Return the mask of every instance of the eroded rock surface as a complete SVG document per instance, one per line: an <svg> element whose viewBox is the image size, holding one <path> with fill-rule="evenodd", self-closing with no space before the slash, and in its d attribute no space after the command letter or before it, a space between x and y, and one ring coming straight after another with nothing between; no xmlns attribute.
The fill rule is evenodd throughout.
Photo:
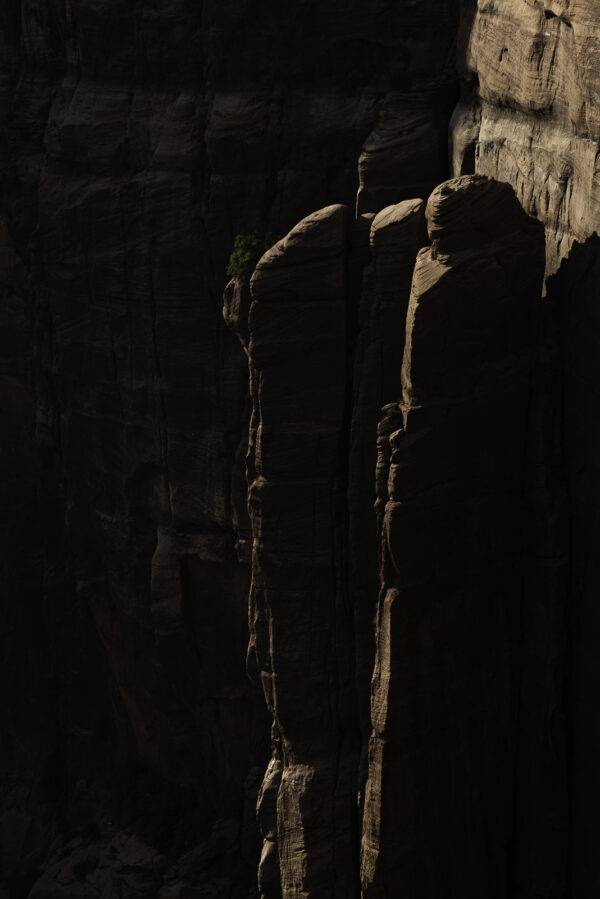
<svg viewBox="0 0 600 899"><path fill-rule="evenodd" d="M367 744L371 729L370 710L370 683L374 659L374 620L379 589L379 550L374 516L377 425L381 407L395 399L401 390L401 363L404 347L406 317L413 269L417 252L426 241L424 200L409 200L387 207L375 216L364 216L369 241L367 248L353 257L365 267L362 276L360 270L349 272L360 292L352 385L353 397L348 456L348 537L349 573L355 620L356 683L362 739L363 762L359 778L360 797L364 789Z"/></svg>
<svg viewBox="0 0 600 899"><path fill-rule="evenodd" d="M597 56L600 14L592 0L464 0L457 53L462 92L451 125L451 167L511 183L523 208L546 226L546 268L549 300L538 306L542 235L503 185L476 178L434 190L427 212L431 246L423 252L423 200L447 173L446 137L457 85L453 56L458 4L445 0L392 4L386 0L282 3L245 0L140 4L26 0L0 11L2 208L0 246L2 546L5 727L0 747L0 867L8 896L253 895L256 869L263 898L356 896L373 656L373 724L362 838L364 895L437 896L596 899L598 778L595 457L597 242L600 124ZM236 233L284 235L256 268L230 283L220 315L225 267Z"/></svg>
<svg viewBox="0 0 600 899"><path fill-rule="evenodd" d="M410 6L305 0L292 6L254 0L196 4L183 0L147 4L29 1L7 4L1 13L2 209L12 249L23 268L24 364L12 428L30 447L14 465L23 486L8 496L6 506L41 528L38 542L9 514L13 526L5 544L8 567L36 556L14 582L16 597L36 596L32 609L44 686L30 683L29 650L9 656L15 692L3 769L25 779L7 801L7 821L14 821L12 797L28 795L40 813L34 827L26 814L19 826L31 844L24 848L15 837L7 877L32 884L56 839L68 846L74 829L93 828L84 840L101 844L122 800L102 806L117 771L125 765L133 787L153 771L161 790L172 784L174 809L183 789L188 844L153 833L154 849L181 854L210 839L213 827L238 816L237 852L251 884L256 861L245 850L254 842L246 815L258 768L267 765L269 734L245 670L251 534L244 506L244 462L248 409L246 356L220 317L224 272L236 233L285 233L312 210L336 201L355 206L359 150L377 123L379 101L400 90L426 118L434 107L441 136L450 110L419 98L455 80L448 60L457 19L451 4L440 3L440 21ZM19 696L40 696L33 704L52 710L42 759L30 747L38 733L23 738ZM18 632L16 646L28 642L24 605L7 597ZM13 764L14 746L27 744L26 774ZM436 50L431 74L422 49ZM124 820L119 824L134 830L144 817ZM87 781L84 805L75 784ZM57 697L58 710L46 702L48 691ZM29 502L37 485L39 506Z"/></svg>
<svg viewBox="0 0 600 899"><path fill-rule="evenodd" d="M599 249L593 237L599 222L598 155L600 151L597 50L600 39L600 12L596 3L581 0L522 3L508 2L464 2L457 60L464 88L450 128L454 171L478 171L511 183L525 209L546 225L547 275L561 268L557 278L548 280L547 323L554 321L550 352L538 368L538 382L532 399L538 430L537 462L530 476L533 503L531 603L524 616L523 748L518 821L521 831L515 877L519 895L592 896L600 889L600 871L592 858L591 843L598 839L590 807L597 807L599 795L591 759L598 751L592 706L600 669L594 662L595 618L589 590L594 577L588 549L594 530L588 502L593 503L594 409L594 280Z"/></svg>
<svg viewBox="0 0 600 899"><path fill-rule="evenodd" d="M353 773L357 766L358 743L352 665L352 610L344 571L345 479L340 457L344 443L344 420L348 413L346 273L349 209L332 205L308 217L261 259L251 279L252 302L249 317L249 349L252 413L249 469L249 507L254 536L250 619L252 644L273 723L275 758L281 762L275 803L269 802L276 819L266 831L260 878L273 879L266 870L277 858L269 846L276 832L282 895L356 896L356 818Z"/></svg>
<svg viewBox="0 0 600 899"><path fill-rule="evenodd" d="M475 175L440 185L429 198L426 215L431 247L420 251L414 273L407 321L400 404L388 408L380 429L380 502L385 501L382 529L382 588L377 625L377 656L373 679L373 725L363 827L362 876L365 897L393 895L399 888L409 897L508 897L511 862L507 849L512 837L515 764L517 745L520 607L524 591L522 555L526 542L524 469L527 453L532 353L532 311L540 293L544 259L543 228L524 214L510 187Z"/></svg>
<svg viewBox="0 0 600 899"><path fill-rule="evenodd" d="M600 11L594 0L545 0L524 3L519 0L464 0L457 66L464 80L463 97L455 112L451 129L454 174L475 170L511 184L526 211L540 219L546 227L549 272L555 271L560 261L568 252L573 239L583 240L595 231L599 220L600 188L597 158L600 147L599 73L595 61L600 41Z"/></svg>

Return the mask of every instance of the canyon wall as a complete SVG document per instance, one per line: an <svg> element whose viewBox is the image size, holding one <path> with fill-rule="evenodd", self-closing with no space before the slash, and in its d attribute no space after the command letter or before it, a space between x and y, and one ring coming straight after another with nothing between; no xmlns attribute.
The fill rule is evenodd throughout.
<svg viewBox="0 0 600 899"><path fill-rule="evenodd" d="M593 897L600 891L600 867L597 862L597 809L600 798L595 761L599 751L596 710L600 670L595 649L600 632L596 610L597 578L592 542L596 541L595 458L599 448L595 435L596 297L597 244L594 236L600 220L598 159L600 152L599 72L596 60L600 34L600 10L591 0L553 0L523 3L481 0L463 3L457 58L462 93L450 127L450 153L454 172L477 171L512 184L524 209L545 224L547 297L540 324L541 352L535 389L537 440L532 490L541 504L536 517L530 585L534 588L524 610L522 703L528 736L520 760L521 777L530 794L520 809L520 824L528 851L518 864L519 897L535 887L535 895ZM542 801L548 808L542 816L532 811ZM570 544L570 565L565 562Z"/></svg>
<svg viewBox="0 0 600 899"><path fill-rule="evenodd" d="M1 12L0 394L2 422L3 730L0 742L0 897L90 897L355 897L586 899L598 896L598 679L596 432L598 76L600 17L591 0L419 0L413 3L302 0L289 9L273 0L9 1ZM235 235L253 235L268 252L224 286Z"/></svg>
<svg viewBox="0 0 600 899"><path fill-rule="evenodd" d="M383 463L379 474L382 554L382 587L377 619L377 650L372 693L373 726L363 829L363 896L391 896L400 883L409 896L507 897L510 893L510 846L514 841L515 760L518 746L520 613L525 590L522 558L527 542L525 474L533 360L533 313L540 296L544 262L543 227L525 215L509 186L474 175L440 185L429 198L426 215L431 246L418 254L412 282L399 403L386 408L379 437Z"/></svg>
<svg viewBox="0 0 600 899"><path fill-rule="evenodd" d="M6 698L2 748L2 878L10 896L69 895L172 893L209 882L219 891L252 889L261 846L253 809L271 750L270 722L258 679L246 676L247 608L250 577L247 518L241 501L249 406L246 356L220 315L225 269L236 233L281 236L312 210L337 202L355 208L360 154L365 212L413 193L415 182L429 189L447 175L446 134L456 94L453 53L458 17L452 0L399 8L385 1L284 4L257 0L124 2L10 0L1 10L2 250L3 391L8 441L2 455L6 536L3 545ZM427 157L416 149L426 137Z"/></svg>

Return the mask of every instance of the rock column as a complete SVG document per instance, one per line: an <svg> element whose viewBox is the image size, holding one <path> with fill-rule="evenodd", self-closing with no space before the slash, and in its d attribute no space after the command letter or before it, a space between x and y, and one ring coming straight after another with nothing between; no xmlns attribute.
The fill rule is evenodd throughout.
<svg viewBox="0 0 600 899"><path fill-rule="evenodd" d="M339 459L345 459L349 416L346 281L348 233L348 209L333 205L306 218L263 257L252 276L249 321L249 351L252 412L248 456L249 506L253 537L250 615L252 665L257 665L272 716L274 758L267 773L260 799L260 823L265 840L259 875L262 896L278 896L277 864L282 897L352 897L357 892L355 780L359 747L353 672L352 608L349 603L344 549L346 476Z"/></svg>
<svg viewBox="0 0 600 899"><path fill-rule="evenodd" d="M362 880L365 899L394 895L410 899L504 899L508 896L518 715L518 664L526 501L525 476L531 376L531 309L540 292L544 261L543 229L523 212L510 187L477 175L441 184L430 197L425 214L432 246L419 253L414 273L407 322L400 403L386 410L379 437L378 506L382 514L382 584L377 623L377 655L372 686L372 733L362 839Z"/></svg>

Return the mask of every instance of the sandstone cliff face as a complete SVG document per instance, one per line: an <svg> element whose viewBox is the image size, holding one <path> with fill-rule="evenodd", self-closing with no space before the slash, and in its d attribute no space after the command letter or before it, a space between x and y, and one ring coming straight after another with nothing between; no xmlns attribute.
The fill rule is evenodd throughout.
<svg viewBox="0 0 600 899"><path fill-rule="evenodd" d="M409 896L507 897L511 862L507 849L513 838L516 751L518 742L519 623L524 584L522 555L525 544L525 469L532 360L532 312L540 294L544 260L543 229L524 214L509 187L476 176L441 185L429 198L426 216L432 245L417 257L408 311L400 404L387 408L380 432L382 445L382 590L378 614L372 709L373 726L363 829L363 896L391 896L399 883Z"/></svg>
<svg viewBox="0 0 600 899"><path fill-rule="evenodd" d="M378 585L373 503L377 419L379 406L395 395L400 383L398 358L402 353L411 268L424 234L422 200L387 207L381 214L352 220L348 208L331 206L307 218L261 259L250 282L252 300L248 319L251 398L253 403L248 452L249 507L253 540L250 610L250 670L258 670L273 719L273 758L264 781L260 803L260 818L264 844L258 879L263 895L357 895L358 886L358 841L360 802L366 772L358 757L370 733L368 688L374 655L373 621ZM239 289L231 285L226 294L226 313L230 321Z"/></svg>
<svg viewBox="0 0 600 899"><path fill-rule="evenodd" d="M597 405L598 276L600 261L599 238L595 235L583 244L576 244L549 286L549 297L559 305L563 352L562 371L564 422L563 438L569 507L570 565L568 572L568 605L562 617L568 629L568 665L562 689L566 697L568 736L568 772L569 829L568 833L569 887L572 896L593 897L600 888L600 863L596 852L600 790L596 760L600 736L598 732L598 680L600 672L596 647L599 634L597 603L598 571L596 553L598 526L597 479L595 473L598 458ZM551 648L561 645L564 635L554 622L547 645Z"/></svg>
<svg viewBox="0 0 600 899"><path fill-rule="evenodd" d="M485 2L463 4L457 63L464 85L451 127L451 152L454 171L477 171L511 183L525 209L545 224L548 276L560 268L558 276L547 281L544 348L534 392L538 437L531 483L537 503L530 573L531 599L525 606L522 698L527 748L521 756L521 781L528 796L518 816L527 851L517 866L518 895L594 896L600 888L600 871L591 846L597 842L591 807L597 808L599 797L593 760L598 753L592 705L596 704L598 671L591 648L599 633L590 597L594 592L594 564L585 548L595 529L592 521L595 444L593 303L597 248L591 236L598 228L598 74L595 59L600 30L600 13L595 3L574 1L525 4ZM539 816L532 810L546 805L547 811Z"/></svg>
<svg viewBox="0 0 600 899"><path fill-rule="evenodd" d="M454 57L458 5L449 0L278 3L261 0L123 2L8 2L0 14L2 161L0 248L2 545L4 701L0 851L3 897L189 896L352 897L396 895L596 899L600 889L597 855L597 589L596 405L597 203L598 112L595 57L600 15L590 1L463 0L458 47L459 103ZM225 267L236 233L288 235L227 287L221 309ZM490 176L514 187L475 177L447 184L447 135L453 171ZM542 229L545 225L547 298L541 303Z"/></svg>
<svg viewBox="0 0 600 899"><path fill-rule="evenodd" d="M29 448L10 468L20 479L16 496L7 492L11 523L5 546L15 592L7 596L14 646L36 645L35 660L18 648L8 660L15 688L2 765L19 789L8 797L4 831L11 832L6 888L24 895L48 867L35 890L76 891L96 863L94 889L123 890L169 890L180 881L191 888L206 873L220 887L253 882L257 838L252 808L269 755L269 722L245 671L250 535L241 486L248 410L246 356L219 314L226 262L236 233L285 233L298 219L331 202L356 203L356 160L365 144L361 184L378 197L372 210L412 193L411 182L433 184L446 174L445 134L453 100L452 44L457 18L453 3L437 0L420 9L377 1L293 4L255 2L138 4L23 0L5 5L2 15L3 206L9 251L18 261L19 320L18 373L8 373L14 412L10 430ZM401 186L396 181L392 147L404 142ZM26 691L46 713L21 708ZM410 130L394 110L412 108ZM118 865L137 872L128 887ZM124 798L114 771L127 772Z"/></svg>
<svg viewBox="0 0 600 899"><path fill-rule="evenodd" d="M259 672L273 721L273 753L258 803L263 848L258 881L263 896L356 894L353 800L358 806L362 845L363 896L387 895L401 887L411 895L566 895L570 850L566 719L568 527L562 435L559 286L541 303L544 254L543 228L524 214L510 187L476 175L440 186L428 201L429 249L417 252L425 238L422 200L404 202L347 224L348 212L333 206L306 219L261 260L252 279L249 324L247 282L239 278L225 293L225 315L248 348L253 409L247 461L252 557L250 670ZM365 685L376 641L377 655L371 693L372 734L364 808L367 734ZM385 404L379 425L377 487L374 481L376 411ZM382 581L380 608L372 624L379 563ZM312 569L318 570L319 602L313 605ZM362 762L353 731L361 731ZM374 539L377 521L382 542L379 552ZM413 260L412 300L406 317Z"/></svg>
<svg viewBox="0 0 600 899"><path fill-rule="evenodd" d="M416 199L386 207L370 220L368 259L363 259L363 278L356 281L360 294L352 383L353 399L348 452L348 539L349 571L355 622L356 685L362 746L362 762L359 775L359 801L361 805L366 774L366 752L371 729L370 704L370 684L374 660L375 641L374 624L379 583L379 548L373 514L375 495L376 438L380 409L398 396L401 388L401 360L404 348L406 314L415 255L426 240L423 201Z"/></svg>
<svg viewBox="0 0 600 899"><path fill-rule="evenodd" d="M347 337L346 276L349 210L335 205L303 220L290 234L263 257L251 280L252 303L249 314L249 353L252 402L248 501L254 536L250 617L252 645L273 722L276 757L282 761L276 806L276 832L282 895L354 896L356 823L352 756L358 754L352 675L351 604L346 584L345 561L345 474L343 462L344 418L347 413ZM263 853L260 879L275 859Z"/></svg>
<svg viewBox="0 0 600 899"><path fill-rule="evenodd" d="M600 30L600 12L593 0L553 0L523 3L513 0L463 0L457 69L463 77L463 96L453 115L451 156L455 174L475 170L512 184L525 210L540 219L546 227L549 271L555 271L561 258L567 254L573 239L583 240L596 230L599 204L597 158L600 136L600 111L598 105L598 73L595 61Z"/></svg>

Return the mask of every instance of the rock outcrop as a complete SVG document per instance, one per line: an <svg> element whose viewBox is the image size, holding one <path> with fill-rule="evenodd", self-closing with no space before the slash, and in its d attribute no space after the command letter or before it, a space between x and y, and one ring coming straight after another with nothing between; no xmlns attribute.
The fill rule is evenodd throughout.
<svg viewBox="0 0 600 899"><path fill-rule="evenodd" d="M3 551L14 589L6 595L12 693L0 763L7 776L5 830L13 829L5 875L11 888L25 894L46 865L55 872L40 888L61 890L55 860L73 838L104 852L117 821L128 838L145 828L149 851L179 857L202 844L214 878L252 884L256 863L249 806L268 761L269 727L245 668L251 537L243 493L248 414L247 357L219 314L226 267L235 234L285 233L312 210L335 202L355 206L358 155L377 122L380 101L398 91L422 118L409 143L437 134L431 170L419 160L420 176L433 183L448 166L442 148L455 76L450 63L458 16L451 2L433 2L426 18L412 6L393 8L379 0L285 5L247 0L191 5L184 0L148 4L29 1L6 4L1 13L2 210L10 250L18 261L21 309L18 384L10 374L12 445L22 433L25 452L11 455L15 483L6 496L8 532ZM167 825L144 828L151 815L140 803L131 808L112 786L125 772L136 796L153 780L165 818L177 811L184 837ZM213 850L233 820L239 824L220 871ZM33 675L26 646L35 645L40 675Z"/></svg>
<svg viewBox="0 0 600 899"><path fill-rule="evenodd" d="M284 898L300 895L355 896L357 828L353 774L359 749L352 672L352 608L345 569L345 507L344 424L348 413L346 280L349 209L334 205L307 217L261 259L251 280L249 361L252 402L248 501L254 536L250 619L252 647L272 717L275 760L281 761L275 811L281 890ZM274 855L263 854L260 878L275 861Z"/></svg>
<svg viewBox="0 0 600 899"><path fill-rule="evenodd" d="M597 101L600 77L595 62L600 36L600 11L594 0L541 0L525 4L517 0L463 0L457 64L463 80L462 98L455 111L451 131L451 151L454 174L475 170L511 184L526 211L540 219L546 227L548 271L553 273L575 239L584 240L595 231L599 217L600 191L597 158L600 147L600 108Z"/></svg>
<svg viewBox="0 0 600 899"><path fill-rule="evenodd" d="M528 3L463 2L457 61L463 89L450 129L453 171L477 171L511 183L525 209L545 224L548 274L548 297L540 324L541 349L532 404L537 436L528 477L533 508L529 602L523 622L522 746L518 821L520 833L515 873L518 895L595 896L600 888L600 870L591 847L598 842L594 811L600 801L593 760L598 754L593 696L600 672L592 649L597 631L592 600L594 576L588 540L593 540L594 424L594 303L598 248L594 236L599 220L600 109L596 53L600 38L600 10L591 0Z"/></svg>
<svg viewBox="0 0 600 899"><path fill-rule="evenodd" d="M0 293L1 539L3 664L0 817L1 899L119 896L354 897L384 895L595 899L599 895L597 653L596 351L600 124L597 51L600 15L592 0L428 0L398 4L382 0L300 0L291 5L262 0L125 2L10 0L0 12ZM259 262L222 288L235 235L285 235ZM547 298L540 301L544 235ZM451 174L474 176L439 185Z"/></svg>
<svg viewBox="0 0 600 899"><path fill-rule="evenodd" d="M366 775L366 749L371 730L370 703L370 686L375 650L374 622L379 585L379 549L373 515L375 496L375 471L377 452L377 427L380 409L399 395L401 390L401 363L404 347L406 317L413 269L417 252L426 241L424 201L416 199L386 207L375 216L362 216L369 242L367 247L352 257L365 268L363 273L351 272L349 286L357 290L359 298L349 300L358 307L357 334L353 353L352 402L348 454L348 540L349 574L355 622L356 681L363 756L359 778L359 793L361 805ZM357 233L361 233L359 217Z"/></svg>
<svg viewBox="0 0 600 899"><path fill-rule="evenodd" d="M507 897L511 862L507 850L513 830L518 711L520 608L525 587L522 557L525 542L525 473L532 364L532 313L540 295L544 261L543 229L523 213L511 188L475 175L437 187L428 201L426 216L432 246L418 253L408 312L400 404L385 409L394 429L382 422L381 439L390 442L381 473L381 489L389 491L382 522L382 591L377 617L377 657L374 670L372 708L373 725L363 827L362 879L364 897L387 896L400 887L409 897Z"/></svg>

